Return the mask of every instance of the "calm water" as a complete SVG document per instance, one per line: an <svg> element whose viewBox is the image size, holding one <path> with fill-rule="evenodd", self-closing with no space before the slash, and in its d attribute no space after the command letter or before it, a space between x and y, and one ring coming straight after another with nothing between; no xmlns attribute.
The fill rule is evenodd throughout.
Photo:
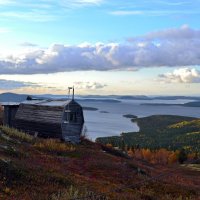
<svg viewBox="0 0 200 200"><path fill-rule="evenodd" d="M97 111L84 111L85 123L87 130L87 137L93 140L98 137L111 136L118 135L123 132L135 131L139 130L138 126L134 123L133 123L128 119L123 117L124 114L131 114L136 115L139 117L143 117L152 115L157 114L165 114L176 115L196 117L200 118L200 108L185 107L179 106L151 106L139 105L142 103L157 103L178 104L182 104L190 101L187 100L133 100L124 100L120 103L96 102L81 102L81 105L84 106L94 107L100 109ZM99 111L106 111L110 113L102 113Z"/></svg>

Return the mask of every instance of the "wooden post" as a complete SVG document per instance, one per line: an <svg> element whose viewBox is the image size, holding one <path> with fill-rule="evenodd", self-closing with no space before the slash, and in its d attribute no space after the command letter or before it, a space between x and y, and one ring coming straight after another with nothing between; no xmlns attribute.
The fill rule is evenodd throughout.
<svg viewBox="0 0 200 200"><path fill-rule="evenodd" d="M74 85L73 88L72 100L74 100Z"/></svg>

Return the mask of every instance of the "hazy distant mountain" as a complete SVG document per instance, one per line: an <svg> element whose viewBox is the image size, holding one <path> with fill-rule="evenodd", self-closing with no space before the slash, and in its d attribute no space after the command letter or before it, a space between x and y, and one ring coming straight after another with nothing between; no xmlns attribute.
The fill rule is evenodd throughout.
<svg viewBox="0 0 200 200"><path fill-rule="evenodd" d="M175 100L179 99L190 100L195 100L200 101L200 97L182 96L157 96L151 97L143 95L75 95L75 99L80 102L83 101L105 102L116 103L121 101L119 100L151 100L155 99L160 100ZM0 95L0 102L20 102L26 100L26 99L28 95L26 94L5 93L3 93L1 94ZM47 98L54 99L68 99L68 95L56 95L48 94L44 94L42 95L33 95L33 97L40 98L49 99Z"/></svg>
<svg viewBox="0 0 200 200"><path fill-rule="evenodd" d="M152 99L163 100L175 100L179 99L188 100L200 100L200 97L196 96L157 96L159 97L155 97Z"/></svg>
<svg viewBox="0 0 200 200"><path fill-rule="evenodd" d="M137 95L133 96L129 95L124 95L126 96L120 96L117 98L121 99L134 100L151 100L154 98L147 97L149 96L141 95Z"/></svg>
<svg viewBox="0 0 200 200"><path fill-rule="evenodd" d="M189 102L184 104L183 106L190 107L200 107L200 101L196 101L194 102Z"/></svg>
<svg viewBox="0 0 200 200"><path fill-rule="evenodd" d="M26 100L27 96L28 95L22 94L8 93L3 93L1 94L0 95L0 102L20 102Z"/></svg>
<svg viewBox="0 0 200 200"><path fill-rule="evenodd" d="M0 102L20 102L25 101L28 95L24 94L7 93L4 93L0 94ZM98 98L95 96L94 95L90 97L88 94L86 99L85 97L87 96L78 96L77 94L76 99L79 102L86 102L84 101L91 102L105 102L114 103L118 103L121 101L119 100L118 100L110 98L106 98L106 96L105 96L101 98L100 97ZM68 98L68 96L66 95L57 95L45 94L43 95L29 95L33 97L33 98L46 99L60 99L67 100Z"/></svg>
<svg viewBox="0 0 200 200"><path fill-rule="evenodd" d="M106 103L104 102L109 103L120 103L121 101L120 100L112 99L108 99L110 98L105 99L99 98L100 99L86 98L87 99L81 98L83 99L77 99L78 102L102 102Z"/></svg>
<svg viewBox="0 0 200 200"><path fill-rule="evenodd" d="M190 102L182 104L176 104L162 103L143 103L139 105L154 106L177 106L192 107L200 107L200 101L193 101L195 102Z"/></svg>

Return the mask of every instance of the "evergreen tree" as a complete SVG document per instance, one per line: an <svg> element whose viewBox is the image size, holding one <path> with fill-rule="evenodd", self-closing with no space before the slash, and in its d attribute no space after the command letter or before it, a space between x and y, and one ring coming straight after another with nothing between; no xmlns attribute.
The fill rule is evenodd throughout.
<svg viewBox="0 0 200 200"><path fill-rule="evenodd" d="M126 147L124 139L122 136L121 144L121 148L124 152L125 150L125 145Z"/></svg>
<svg viewBox="0 0 200 200"><path fill-rule="evenodd" d="M185 149L181 149L180 153L179 151L178 160L181 165L182 164L187 160L187 155Z"/></svg>

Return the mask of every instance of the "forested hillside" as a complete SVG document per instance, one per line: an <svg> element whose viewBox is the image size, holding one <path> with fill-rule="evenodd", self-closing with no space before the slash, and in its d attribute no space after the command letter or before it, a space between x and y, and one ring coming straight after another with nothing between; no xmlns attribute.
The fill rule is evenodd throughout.
<svg viewBox="0 0 200 200"><path fill-rule="evenodd" d="M156 149L165 148L169 150L181 150L182 148L186 149L189 153L196 152L200 153L200 119L193 118L189 117L176 116L170 115L156 115L148 117L134 119L131 121L137 122L138 126L139 126L140 130L139 132L135 132L123 133L119 136L101 138L97 138L97 142L105 144L111 144L116 147L121 147L125 145L126 146L134 148L143 148Z"/></svg>

